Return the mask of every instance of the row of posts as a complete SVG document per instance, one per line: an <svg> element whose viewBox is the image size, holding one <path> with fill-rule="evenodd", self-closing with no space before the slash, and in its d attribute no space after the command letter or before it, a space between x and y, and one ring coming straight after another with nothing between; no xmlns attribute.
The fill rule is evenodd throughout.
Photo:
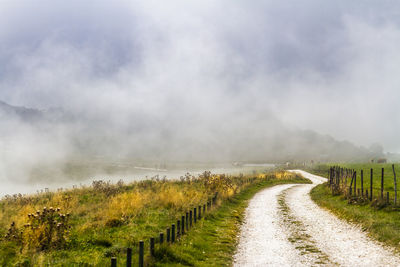
<svg viewBox="0 0 400 267"><path fill-rule="evenodd" d="M342 168L338 166L330 167L329 178L329 185L332 189L332 193L339 191L347 191L348 196L356 195L364 197L364 196L372 202L373 196L373 175L374 173L372 167L370 170L370 188L364 190L364 171L360 169L360 184L361 188L357 188L357 172L353 169ZM381 170L380 193L380 198L384 200L384 177L385 171L383 167ZM395 169L392 163L392 169L394 177L394 205L398 204L397 203L397 182ZM386 200L389 204L389 192L386 192ZM350 185L347 189L347 183L349 178L351 178Z"/></svg>
<svg viewBox="0 0 400 267"><path fill-rule="evenodd" d="M210 211L215 204L217 199L218 192L212 199L202 206L200 205L187 212L181 216L180 220L177 220L176 224L174 223L166 229L165 235L161 232L158 240L160 245L163 245L165 241L165 243L174 243L183 235L199 220L205 215L206 211ZM142 239L139 243L139 249L138 253L139 257L138 266L143 267L144 265L144 242ZM127 248L126 259L126 267L132 267L132 248ZM153 236L149 241L150 256L153 257L155 256L155 240L156 240ZM117 267L117 258L113 257L111 259L111 267Z"/></svg>

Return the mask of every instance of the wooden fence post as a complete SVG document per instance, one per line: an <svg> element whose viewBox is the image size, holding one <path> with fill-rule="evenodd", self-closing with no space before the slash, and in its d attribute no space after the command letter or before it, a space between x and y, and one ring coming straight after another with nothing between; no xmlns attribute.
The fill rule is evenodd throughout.
<svg viewBox="0 0 400 267"><path fill-rule="evenodd" d="M356 191L357 183L356 185L357 181L356 183L357 179L357 173L355 170L354 175L355 173L354 178L354 194L356 197Z"/></svg>
<svg viewBox="0 0 400 267"><path fill-rule="evenodd" d="M397 203L397 183L396 174L394 166L394 164L392 164L392 168L394 177L394 205L398 204Z"/></svg>
<svg viewBox="0 0 400 267"><path fill-rule="evenodd" d="M111 260L111 267L117 267L117 259L114 257L112 257Z"/></svg>
<svg viewBox="0 0 400 267"><path fill-rule="evenodd" d="M381 175L381 199L383 199L384 185L384 168L382 168Z"/></svg>
<svg viewBox="0 0 400 267"><path fill-rule="evenodd" d="M189 219L189 224L191 228L192 226L192 210L190 210Z"/></svg>
<svg viewBox="0 0 400 267"><path fill-rule="evenodd" d="M352 188L355 178L356 174L357 173L353 172L351 182L349 188L349 194L351 197L352 193Z"/></svg>
<svg viewBox="0 0 400 267"><path fill-rule="evenodd" d="M195 224L197 221L197 208L194 208L193 212L194 222Z"/></svg>
<svg viewBox="0 0 400 267"><path fill-rule="evenodd" d="M372 201L373 193L373 170L371 167L370 174L370 201Z"/></svg>
<svg viewBox="0 0 400 267"><path fill-rule="evenodd" d="M341 172L341 174L339 182L339 188L340 186L343 182L344 173L344 169L342 167Z"/></svg>
<svg viewBox="0 0 400 267"><path fill-rule="evenodd" d="M141 240L139 243L139 267L144 267L144 242Z"/></svg>
<svg viewBox="0 0 400 267"><path fill-rule="evenodd" d="M180 220L177 220L176 229L176 238L178 239L180 235L180 228L181 230Z"/></svg>
<svg viewBox="0 0 400 267"><path fill-rule="evenodd" d="M164 240L164 233L161 232L159 236L159 243L162 244L163 244Z"/></svg>
<svg viewBox="0 0 400 267"><path fill-rule="evenodd" d="M205 215L206 211L206 204L204 204L203 207L203 215L204 213L203 217Z"/></svg>
<svg viewBox="0 0 400 267"><path fill-rule="evenodd" d="M361 196L365 195L364 194L364 188L363 181L364 183L363 174L363 170L361 170Z"/></svg>
<svg viewBox="0 0 400 267"><path fill-rule="evenodd" d="M334 180L336 175L336 167L333 167L332 170L332 175L330 185L333 185L334 184Z"/></svg>
<svg viewBox="0 0 400 267"><path fill-rule="evenodd" d="M126 265L127 267L131 267L132 265L132 248L127 248L127 252Z"/></svg>
<svg viewBox="0 0 400 267"><path fill-rule="evenodd" d="M334 167L333 171L332 184L333 185L334 185L336 180L337 174L337 167Z"/></svg>

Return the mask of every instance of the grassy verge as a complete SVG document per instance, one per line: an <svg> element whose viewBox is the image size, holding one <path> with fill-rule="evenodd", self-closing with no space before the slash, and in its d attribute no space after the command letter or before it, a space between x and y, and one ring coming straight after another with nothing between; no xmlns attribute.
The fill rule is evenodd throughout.
<svg viewBox="0 0 400 267"><path fill-rule="evenodd" d="M232 259L237 243L237 238L240 228L240 224L243 220L244 216L244 211L247 206L249 200L260 190L277 184L294 183L307 183L310 181L300 177L296 177L292 179L283 179L265 180L255 184L247 188L237 195L223 203L216 211L208 215L192 230L182 238L180 242L172 246L164 246L159 249L157 253L157 261L156 266L230 266L232 263Z"/></svg>
<svg viewBox="0 0 400 267"><path fill-rule="evenodd" d="M397 252L400 252L400 214L397 210L390 206L382 209L377 209L367 204L348 204L347 199L340 195L333 196L328 188L324 183L314 188L311 192L311 198L320 206L326 208L331 211L340 218L347 220L347 221L355 223L361 226L363 230L367 231L368 235L375 239L388 245L396 249Z"/></svg>

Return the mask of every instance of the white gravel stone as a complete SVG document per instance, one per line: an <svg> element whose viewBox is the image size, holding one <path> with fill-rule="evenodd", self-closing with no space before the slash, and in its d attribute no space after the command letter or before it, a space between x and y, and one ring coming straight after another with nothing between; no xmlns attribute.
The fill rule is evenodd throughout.
<svg viewBox="0 0 400 267"><path fill-rule="evenodd" d="M258 193L250 200L248 208L246 210L245 221L241 228L240 240L236 255L234 257L234 266L301 266L298 259L299 255L295 248L289 242L280 224L280 217L278 213L278 209L277 196L286 189L295 185L279 185L265 189Z"/></svg>

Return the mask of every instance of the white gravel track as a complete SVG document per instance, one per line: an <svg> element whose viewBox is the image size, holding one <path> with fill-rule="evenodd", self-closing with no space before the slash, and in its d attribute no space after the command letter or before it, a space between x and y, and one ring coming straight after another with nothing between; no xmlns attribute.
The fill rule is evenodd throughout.
<svg viewBox="0 0 400 267"><path fill-rule="evenodd" d="M265 189L258 193L250 200L248 208L246 210L245 221L241 229L240 240L237 253L234 257L234 266L295 266L298 259L298 254L296 250L287 239L283 229L280 224L280 217L278 213L278 205L277 196L283 191L293 186L289 185L279 185Z"/></svg>
<svg viewBox="0 0 400 267"><path fill-rule="evenodd" d="M307 266L316 264L307 262L307 255L303 255L288 239L289 234L279 210L278 197L285 189L285 203L289 209L290 216L302 224L304 233L312 241L314 246L330 258L320 265L360 266L400 266L400 257L388 248L370 238L357 226L339 219L327 210L322 209L311 200L309 193L312 188L326 180L326 179L297 169L296 172L311 180L314 184L292 185L280 185L269 188L257 193L249 203L246 213L245 221L242 227L237 252L234 258L234 266Z"/></svg>

